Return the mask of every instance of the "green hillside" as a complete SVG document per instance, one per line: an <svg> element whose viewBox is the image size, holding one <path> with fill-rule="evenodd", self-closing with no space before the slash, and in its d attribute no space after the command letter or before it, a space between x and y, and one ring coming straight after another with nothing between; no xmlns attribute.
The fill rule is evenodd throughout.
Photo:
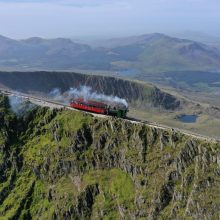
<svg viewBox="0 0 220 220"><path fill-rule="evenodd" d="M133 44L133 48L141 48L138 54L133 53L134 49L130 49L131 45L121 47L121 51L126 50L128 54L133 54L133 61L129 61L126 57L123 62L120 61L113 63L117 66L133 68L139 69L140 73L149 72L161 72L179 70L210 70L219 69L220 65L220 53L218 49L210 47L204 44L187 40L183 40L169 37L165 35L159 34L155 34L150 37L146 37L146 39L138 41ZM115 49L112 50L115 51Z"/></svg>
<svg viewBox="0 0 220 220"><path fill-rule="evenodd" d="M0 150L0 219L118 219L217 219L220 213L219 186L219 143L212 143L187 136L169 129L162 130L139 124L134 124L119 119L97 118L79 112L59 110L50 110L46 108L36 108L19 118L9 109L8 98L0 96Z"/></svg>
<svg viewBox="0 0 220 220"><path fill-rule="evenodd" d="M156 33L144 35L111 40L102 42L102 47L93 47L80 43L76 43L69 39L62 38L52 39L44 39L37 37L31 38L24 40L13 40L0 35L0 68L12 70L37 70L41 69L50 70L94 70L117 71L129 69L133 69L137 70L141 73L148 72L160 72L178 70L213 70L220 69L220 50L212 46L193 41L171 37L161 34Z"/></svg>

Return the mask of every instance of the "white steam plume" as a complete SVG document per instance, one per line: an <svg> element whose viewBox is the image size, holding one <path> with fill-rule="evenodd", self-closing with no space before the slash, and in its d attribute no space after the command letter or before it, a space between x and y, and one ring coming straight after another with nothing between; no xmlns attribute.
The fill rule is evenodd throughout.
<svg viewBox="0 0 220 220"><path fill-rule="evenodd" d="M128 107L128 104L126 100L118 97L116 96L110 96L103 94L97 93L96 91L92 91L92 88L87 86L81 86L79 89L75 88L71 88L67 91L62 94L59 88L56 88L52 90L49 94L50 97L56 100L67 102L72 98L83 98L86 100L98 100L103 101L120 103Z"/></svg>
<svg viewBox="0 0 220 220"><path fill-rule="evenodd" d="M100 94L94 91L92 91L92 88L87 86L81 86L79 89L71 88L70 89L68 92L69 96L72 97L82 97L87 100L93 99L98 100L110 102L115 102L124 104L127 108L128 104L127 101L124 99L120 98L116 96L108 96L104 94Z"/></svg>
<svg viewBox="0 0 220 220"><path fill-rule="evenodd" d="M34 107L35 105L31 103L20 97L19 97L12 95L8 97L9 101L10 107L15 114L20 116Z"/></svg>
<svg viewBox="0 0 220 220"><path fill-rule="evenodd" d="M61 101L64 99L63 95L61 94L61 90L58 88L54 88L51 92L50 91L48 95L50 95L48 96L56 100Z"/></svg>

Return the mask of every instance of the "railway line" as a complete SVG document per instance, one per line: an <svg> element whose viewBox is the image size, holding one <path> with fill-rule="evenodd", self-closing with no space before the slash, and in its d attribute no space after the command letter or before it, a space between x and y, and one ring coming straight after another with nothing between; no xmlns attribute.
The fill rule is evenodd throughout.
<svg viewBox="0 0 220 220"><path fill-rule="evenodd" d="M21 98L39 106L52 108L53 110L54 108L61 109L66 109L74 111L80 111L69 106L69 105L57 102L48 98L37 96L32 95L15 91L10 90L6 90L0 89L0 94L3 94L9 96L13 96ZM178 128L171 127L153 122L146 121L142 121L134 118L125 118L127 119L122 119L120 120L125 120L130 122L132 123L141 124L145 124L153 128L156 128L164 130L171 130L175 132L181 132L181 133L191 137L211 142L218 143L220 142L220 139L211 138L203 135L191 132L187 130L185 130ZM113 116L99 114L88 112L84 112L87 114L93 115L93 116L101 118L110 118Z"/></svg>

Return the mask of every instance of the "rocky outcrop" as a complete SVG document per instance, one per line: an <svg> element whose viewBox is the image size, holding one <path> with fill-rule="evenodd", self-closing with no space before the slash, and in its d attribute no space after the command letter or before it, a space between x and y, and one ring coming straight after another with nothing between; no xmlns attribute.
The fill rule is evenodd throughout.
<svg viewBox="0 0 220 220"><path fill-rule="evenodd" d="M102 219L106 218L115 219L184 219L188 218L197 219L218 219L220 207L219 194L220 155L219 151L220 147L219 143L213 143L188 136L170 129L163 130L145 125L114 118L96 118L83 113L65 110L50 110L46 108L37 108L16 121L11 129L16 133L17 139L11 139L13 132L7 135L11 140L8 146L9 162L0 161L6 168L5 177L1 179L0 188L1 202L0 215L8 219ZM1 134L5 128L7 117L1 123ZM6 153L6 147L1 152Z"/></svg>
<svg viewBox="0 0 220 220"><path fill-rule="evenodd" d="M118 78L101 76L80 74L76 73L60 72L0 72L0 85L4 87L19 91L25 92L44 93L48 94L50 92L55 88L60 88L62 92L68 91L71 87L75 88L79 88L81 86L88 86L99 93L103 93L107 95L111 95L120 97L126 99L129 103L137 108L139 107L143 108L150 107L160 107L164 109L171 110L177 109L181 107L181 103L179 99L174 96L163 91L149 84L120 79Z"/></svg>

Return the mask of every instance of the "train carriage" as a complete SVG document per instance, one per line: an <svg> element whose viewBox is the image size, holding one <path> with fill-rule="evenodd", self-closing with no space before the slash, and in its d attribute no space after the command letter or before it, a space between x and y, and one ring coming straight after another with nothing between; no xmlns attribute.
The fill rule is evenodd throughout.
<svg viewBox="0 0 220 220"><path fill-rule="evenodd" d="M70 104L70 106L77 109L95 113L109 115L115 116L121 118L125 118L127 114L128 110L128 107L125 105L121 103L115 102L103 102L92 100L86 100L82 98L79 98L75 99L71 99Z"/></svg>

